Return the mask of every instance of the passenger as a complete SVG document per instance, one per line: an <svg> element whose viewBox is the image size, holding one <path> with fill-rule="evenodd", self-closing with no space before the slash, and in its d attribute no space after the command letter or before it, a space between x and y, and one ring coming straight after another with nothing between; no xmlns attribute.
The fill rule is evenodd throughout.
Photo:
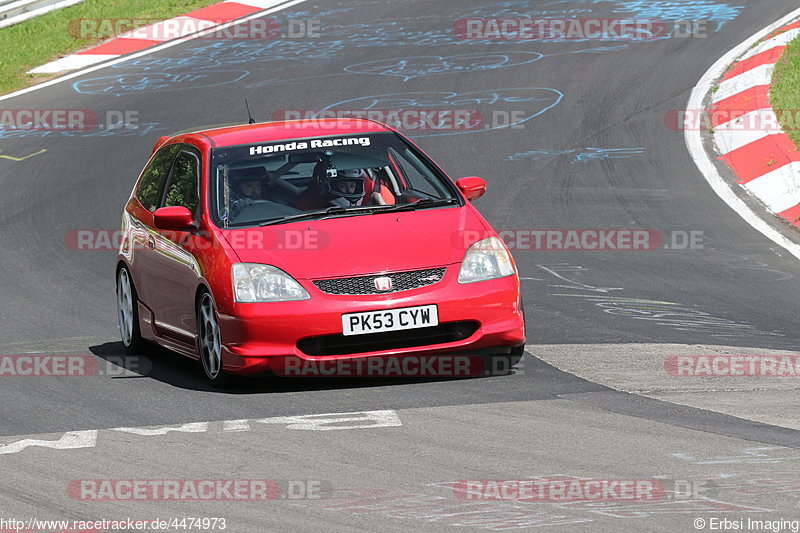
<svg viewBox="0 0 800 533"><path fill-rule="evenodd" d="M235 218L242 210L251 205L256 201L263 200L264 183L266 180L265 172L263 167L250 167L252 168L237 169L231 170L229 174L229 179L231 183L231 193L230 200L232 215Z"/></svg>

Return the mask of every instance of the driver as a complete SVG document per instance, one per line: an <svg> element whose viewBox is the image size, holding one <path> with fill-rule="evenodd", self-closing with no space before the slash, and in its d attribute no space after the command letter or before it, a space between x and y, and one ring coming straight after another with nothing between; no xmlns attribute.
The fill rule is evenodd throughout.
<svg viewBox="0 0 800 533"><path fill-rule="evenodd" d="M361 205L365 195L365 177L363 171L359 169L345 170L338 170L334 168L335 176L331 176L330 168L326 178L326 190L331 205L339 205L344 207Z"/></svg>
<svg viewBox="0 0 800 533"><path fill-rule="evenodd" d="M386 203L380 195L373 192L367 196L365 186L369 178L363 169L338 170L330 161L320 161L315 167L313 172L312 183L300 196L298 203L298 208L306 211L322 209L332 206L338 206L347 207L365 205L385 205Z"/></svg>

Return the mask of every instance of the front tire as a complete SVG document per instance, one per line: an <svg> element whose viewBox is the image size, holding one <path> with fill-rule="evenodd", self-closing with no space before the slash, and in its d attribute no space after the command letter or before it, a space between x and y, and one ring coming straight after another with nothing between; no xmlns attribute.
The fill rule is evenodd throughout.
<svg viewBox="0 0 800 533"><path fill-rule="evenodd" d="M141 335L138 310L138 297L129 271L127 266L122 266L117 272L116 295L119 327L122 343L128 353L135 353L141 351L144 346L144 341Z"/></svg>
<svg viewBox="0 0 800 533"><path fill-rule="evenodd" d="M525 344L519 346L511 348L509 360L510 367L516 366L521 360L525 352Z"/></svg>
<svg viewBox="0 0 800 533"><path fill-rule="evenodd" d="M199 299L197 309L197 349L202 366L207 378L212 386L220 387L228 382L228 376L222 368L222 348L220 328L214 303L210 293L204 291Z"/></svg>
<svg viewBox="0 0 800 533"><path fill-rule="evenodd" d="M513 367L517 365L522 358L525 352L525 345L524 344L512 348L510 352L510 366ZM523 323L525 330L525 314L524 301L520 300L520 310L522 314Z"/></svg>

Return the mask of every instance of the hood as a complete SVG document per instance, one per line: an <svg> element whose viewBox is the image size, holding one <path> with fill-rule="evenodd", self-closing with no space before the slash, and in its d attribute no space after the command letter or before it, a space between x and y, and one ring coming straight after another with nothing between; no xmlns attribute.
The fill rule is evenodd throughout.
<svg viewBox="0 0 800 533"><path fill-rule="evenodd" d="M378 214L299 222L257 228L223 231L224 236L239 257L241 262L270 264L283 270L298 279L333 278L394 271L414 270L452 264L461 262L468 247L474 242L490 235L480 217L471 205L460 207L423 209L418 211Z"/></svg>

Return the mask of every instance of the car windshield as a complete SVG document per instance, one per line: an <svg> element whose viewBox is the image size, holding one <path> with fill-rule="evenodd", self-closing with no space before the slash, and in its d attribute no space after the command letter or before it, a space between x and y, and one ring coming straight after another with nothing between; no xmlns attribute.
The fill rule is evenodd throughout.
<svg viewBox="0 0 800 533"><path fill-rule="evenodd" d="M384 211L409 210L456 205L460 202L451 183L420 154L393 132L352 136L312 138L217 148L212 152L212 177L210 181L213 212L217 224L223 227L240 227L283 223L295 220L357 215Z"/></svg>

